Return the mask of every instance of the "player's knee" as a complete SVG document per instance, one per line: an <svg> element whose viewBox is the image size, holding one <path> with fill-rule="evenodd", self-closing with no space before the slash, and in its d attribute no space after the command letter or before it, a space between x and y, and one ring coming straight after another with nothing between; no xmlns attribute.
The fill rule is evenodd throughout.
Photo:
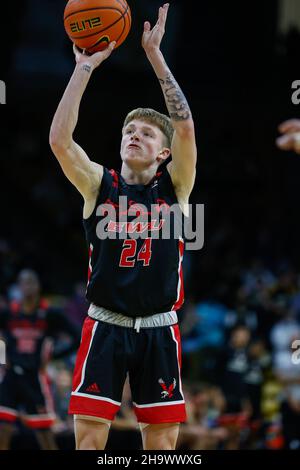
<svg viewBox="0 0 300 470"><path fill-rule="evenodd" d="M144 450L175 450L175 445L168 441L158 441L155 440L148 442L145 446Z"/></svg>
<svg viewBox="0 0 300 470"><path fill-rule="evenodd" d="M97 445L98 444L97 440L95 436L87 435L86 435L76 441L76 450L101 450L103 449L99 449Z"/></svg>
<svg viewBox="0 0 300 470"><path fill-rule="evenodd" d="M168 437L161 437L153 436L149 435L144 441L144 450L175 450L176 446L176 443L177 439L175 439Z"/></svg>
<svg viewBox="0 0 300 470"><path fill-rule="evenodd" d="M155 425L149 425L142 430L143 440L145 450L175 450L178 436L179 432L179 423L169 423L171 424Z"/></svg>
<svg viewBox="0 0 300 470"><path fill-rule="evenodd" d="M103 450L105 447L107 441L110 423L102 423L88 420L84 419L75 419L75 427L76 449L79 450Z"/></svg>
<svg viewBox="0 0 300 470"><path fill-rule="evenodd" d="M76 450L104 450L106 444L107 438L107 437L106 433L102 433L100 436L95 430L91 431L91 430L88 432L76 439ZM105 428L105 425L102 426Z"/></svg>
<svg viewBox="0 0 300 470"><path fill-rule="evenodd" d="M55 437L51 429L42 429L38 430L35 430L35 434L41 449L44 450L58 450L58 447L56 443Z"/></svg>

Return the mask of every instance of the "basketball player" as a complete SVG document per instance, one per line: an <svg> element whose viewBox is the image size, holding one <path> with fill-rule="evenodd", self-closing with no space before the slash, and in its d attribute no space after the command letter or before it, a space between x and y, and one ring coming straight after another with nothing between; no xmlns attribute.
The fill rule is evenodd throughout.
<svg viewBox="0 0 300 470"><path fill-rule="evenodd" d="M277 138L276 142L279 148L283 150L292 150L296 152L296 153L300 153L300 119L291 119L284 122L279 125L279 130L283 135Z"/></svg>
<svg viewBox="0 0 300 470"><path fill-rule="evenodd" d="M84 197L83 219L90 253L87 297L90 302L89 315L83 327L82 339L76 362L69 411L74 414L76 445L77 449L105 449L110 425L120 407L123 386L128 372L136 417L140 425L144 449L175 449L180 423L186 420L185 407L180 374L181 350L176 311L183 302L182 270L183 242L180 238L158 239L150 236L145 240L129 238L122 239L101 239L96 235L97 224L103 215L100 210L103 204L112 206L121 212L119 196L127 196L128 203L125 213L132 203L145 205L149 211L151 206L168 208L177 202L184 209L193 187L195 178L196 150L193 119L187 101L168 67L160 50L169 4L164 4L159 10L157 24L151 29L149 22L145 22L142 45L161 85L170 118L151 109L138 108L127 115L122 131L121 150L122 167L120 174L92 161L72 137L77 121L80 102L92 73L111 53L115 44L111 43L106 50L88 56L75 49L76 67L54 117L50 133L50 145L66 176ZM106 231L134 230L133 226L110 221ZM161 166L171 154L172 162Z"/></svg>
<svg viewBox="0 0 300 470"><path fill-rule="evenodd" d="M7 309L0 311L0 326L6 345L7 362L3 380L0 385L0 451L9 449L15 423L18 418L22 420L23 424L34 431L42 450L56 449L56 444L51 429L55 419L48 377L45 371L45 367L50 357L58 359L77 349L79 342L79 332L62 314L59 310L49 307L46 301L40 297L40 283L37 275L33 270L25 269L18 274L18 285L22 297L20 302L13 301ZM55 339L62 331L70 337L70 344L57 348L51 353L49 339Z"/></svg>

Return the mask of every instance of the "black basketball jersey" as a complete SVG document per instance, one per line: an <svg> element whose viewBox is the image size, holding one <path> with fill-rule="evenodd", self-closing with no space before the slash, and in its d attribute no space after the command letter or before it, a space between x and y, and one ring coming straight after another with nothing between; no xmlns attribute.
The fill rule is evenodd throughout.
<svg viewBox="0 0 300 470"><path fill-rule="evenodd" d="M5 339L7 360L9 367L18 366L27 371L38 370L43 362L51 358L57 359L75 351L79 344L80 340L80 332L63 314L59 309L53 307L49 307L46 302L42 299L36 310L29 314L25 314L22 309L22 305L17 302L12 302L8 308L0 311L0 329ZM71 341L69 344L57 347L52 352L52 347L47 340L51 338L55 340L57 336L62 333L67 333Z"/></svg>
<svg viewBox="0 0 300 470"><path fill-rule="evenodd" d="M184 242L178 228L183 225L183 216L172 212L171 206L178 203L169 173L165 167L146 185L128 185L119 173L105 168L95 208L90 217L83 221L89 248L89 263L87 293L87 299L94 304L131 317L141 317L179 309L184 300L182 266ZM169 223L170 237L167 239L161 236L165 223ZM99 236L99 227L103 233L104 226L108 237ZM117 219L110 215L110 206L117 214ZM143 223L135 223L137 215L142 218ZM129 236L134 233L135 239ZM143 205L138 212L139 205ZM145 236L139 237L142 232Z"/></svg>

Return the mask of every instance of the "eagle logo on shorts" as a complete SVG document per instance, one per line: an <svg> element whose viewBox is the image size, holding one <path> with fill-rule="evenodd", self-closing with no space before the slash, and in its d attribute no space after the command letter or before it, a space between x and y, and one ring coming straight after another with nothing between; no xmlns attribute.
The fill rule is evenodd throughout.
<svg viewBox="0 0 300 470"><path fill-rule="evenodd" d="M168 388L166 385L163 379L161 377L158 381L161 386L163 390L161 393L161 398L165 399L166 397L170 398L173 396L173 392L176 386L176 380L174 377L173 382Z"/></svg>

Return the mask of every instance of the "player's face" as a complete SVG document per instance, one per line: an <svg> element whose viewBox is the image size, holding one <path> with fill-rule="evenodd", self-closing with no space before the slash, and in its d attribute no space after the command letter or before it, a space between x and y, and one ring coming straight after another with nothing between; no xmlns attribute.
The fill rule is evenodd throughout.
<svg viewBox="0 0 300 470"><path fill-rule="evenodd" d="M22 294L23 297L25 298L38 295L39 293L40 287L38 279L35 276L28 272L22 272L19 277L18 281L18 285Z"/></svg>
<svg viewBox="0 0 300 470"><path fill-rule="evenodd" d="M128 123L126 127L123 130L121 145L121 159L131 167L140 168L144 168L153 164L155 161L160 162L160 156L163 149L167 147L164 146L164 135L160 129L154 125L145 121L135 119Z"/></svg>

